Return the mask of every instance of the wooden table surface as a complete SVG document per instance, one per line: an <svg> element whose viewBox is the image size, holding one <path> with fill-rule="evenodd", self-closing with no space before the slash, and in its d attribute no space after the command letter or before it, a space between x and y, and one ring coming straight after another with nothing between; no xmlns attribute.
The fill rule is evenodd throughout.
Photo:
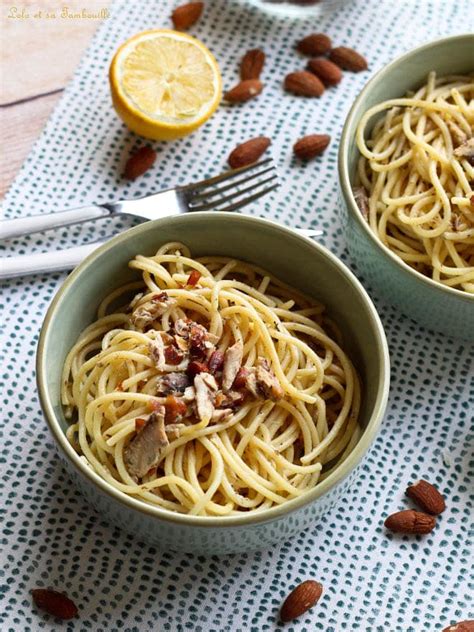
<svg viewBox="0 0 474 632"><path fill-rule="evenodd" d="M0 158L0 199L4 196L66 86L98 26L107 17L110 0L69 0L65 3L58 0L21 0L0 0L0 31L2 42L0 53L0 131L2 140ZM67 5L67 15L63 10Z"/></svg>

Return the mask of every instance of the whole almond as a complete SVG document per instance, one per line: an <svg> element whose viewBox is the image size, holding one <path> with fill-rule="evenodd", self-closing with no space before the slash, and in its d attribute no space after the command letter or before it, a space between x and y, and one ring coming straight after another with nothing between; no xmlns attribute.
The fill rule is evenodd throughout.
<svg viewBox="0 0 474 632"><path fill-rule="evenodd" d="M320 583L313 580L306 580L300 584L288 595L283 604L280 613L280 618L282 622L287 622L298 617L315 605L322 595L323 587Z"/></svg>
<svg viewBox="0 0 474 632"><path fill-rule="evenodd" d="M419 480L407 488L405 493L410 498L425 511L433 515L437 515L443 512L446 507L444 498L438 490L430 483L424 480Z"/></svg>
<svg viewBox="0 0 474 632"><path fill-rule="evenodd" d="M337 65L327 59L321 57L309 60L308 65L308 70L317 76L327 85L336 85L342 80L342 71Z"/></svg>
<svg viewBox="0 0 474 632"><path fill-rule="evenodd" d="M330 60L343 69L355 72L366 70L368 66L366 59L352 48L341 46L340 47L334 48L330 51L329 56Z"/></svg>
<svg viewBox="0 0 474 632"><path fill-rule="evenodd" d="M293 152L298 158L307 160L313 158L322 153L326 149L330 142L330 136L323 134L314 134L303 137L296 142L293 147Z"/></svg>
<svg viewBox="0 0 474 632"><path fill-rule="evenodd" d="M125 166L124 173L124 177L127 179L133 180L146 172L154 163L157 155L155 150L148 146L144 146L140 148L129 157Z"/></svg>
<svg viewBox="0 0 474 632"><path fill-rule="evenodd" d="M323 83L313 74L307 71L298 71L289 74L285 77L284 86L286 90L300 96L313 97L320 97L323 93L325 89Z"/></svg>
<svg viewBox="0 0 474 632"><path fill-rule="evenodd" d="M198 21L203 11L204 6L204 2L192 2L180 6L175 9L172 14L172 19L174 26L177 30L186 30Z"/></svg>
<svg viewBox="0 0 474 632"><path fill-rule="evenodd" d="M240 66L240 75L242 80L255 79L259 79L261 73L265 62L265 53L260 49L253 49L248 51L242 58Z"/></svg>
<svg viewBox="0 0 474 632"><path fill-rule="evenodd" d="M46 589L33 589L32 592L33 601L37 607L60 619L66 620L75 617L79 611L73 601L63 594L54 590Z"/></svg>
<svg viewBox="0 0 474 632"><path fill-rule="evenodd" d="M300 40L297 44L297 50L306 55L313 56L323 55L327 53L331 50L332 44L331 39L325 33L313 33Z"/></svg>
<svg viewBox="0 0 474 632"><path fill-rule="evenodd" d="M236 169L256 162L264 153L271 143L270 138L262 136L253 138L235 147L229 156L228 161L231 168Z"/></svg>
<svg viewBox="0 0 474 632"><path fill-rule="evenodd" d="M452 624L445 628L444 628L442 632L474 632L474 620L465 620Z"/></svg>
<svg viewBox="0 0 474 632"><path fill-rule="evenodd" d="M224 99L231 103L238 103L245 102L258 96L261 92L263 88L263 83L257 79L248 79L243 81L242 81L233 88L224 94Z"/></svg>
<svg viewBox="0 0 474 632"><path fill-rule="evenodd" d="M429 533L434 529L436 522L434 517L425 513L419 512L412 510L404 510L390 515L384 522L385 527L395 533L412 534L425 534Z"/></svg>

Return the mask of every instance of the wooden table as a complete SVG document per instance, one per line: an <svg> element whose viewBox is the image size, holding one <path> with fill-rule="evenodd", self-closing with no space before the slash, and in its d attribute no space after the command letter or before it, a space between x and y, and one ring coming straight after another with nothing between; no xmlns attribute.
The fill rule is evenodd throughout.
<svg viewBox="0 0 474 632"><path fill-rule="evenodd" d="M47 120L98 26L109 14L110 0L69 0L65 3L58 0L0 0L0 32L2 39L0 55L0 127L2 151L0 157L0 199L3 197ZM63 10L67 5L67 15ZM85 6L86 14L81 13Z"/></svg>

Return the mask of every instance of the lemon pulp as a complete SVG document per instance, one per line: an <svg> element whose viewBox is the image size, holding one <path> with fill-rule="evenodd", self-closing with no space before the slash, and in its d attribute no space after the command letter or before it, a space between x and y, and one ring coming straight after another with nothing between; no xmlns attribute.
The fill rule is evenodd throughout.
<svg viewBox="0 0 474 632"><path fill-rule="evenodd" d="M141 33L127 41L116 53L110 68L110 82L114 106L126 124L135 132L153 139L171 139L191 133L211 116L217 107L221 94L221 79L217 64L211 53L201 42L186 34L165 30L158 30Z"/></svg>

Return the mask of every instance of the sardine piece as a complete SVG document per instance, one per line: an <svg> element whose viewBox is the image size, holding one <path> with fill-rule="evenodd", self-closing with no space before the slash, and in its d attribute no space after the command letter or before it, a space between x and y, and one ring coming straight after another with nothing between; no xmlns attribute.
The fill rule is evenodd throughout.
<svg viewBox="0 0 474 632"><path fill-rule="evenodd" d="M233 383L241 366L243 355L243 345L239 340L225 351L224 360L222 382L222 387L225 392L231 389Z"/></svg>
<svg viewBox="0 0 474 632"><path fill-rule="evenodd" d="M203 378L202 374L197 374L194 379L194 385L196 396L196 403L199 419L204 422L208 422L211 420L214 410L214 405L212 400L211 391Z"/></svg>
<svg viewBox="0 0 474 632"><path fill-rule="evenodd" d="M157 294L153 299L135 308L130 317L131 324L141 331L148 325L152 323L165 313L165 312L178 303L174 298L169 297L165 291L160 294Z"/></svg>
<svg viewBox="0 0 474 632"><path fill-rule="evenodd" d="M257 387L258 391L262 393L264 397L273 401L277 401L283 398L284 392L278 380L274 374L267 360L263 358L258 358L257 362L256 377Z"/></svg>
<svg viewBox="0 0 474 632"><path fill-rule="evenodd" d="M354 198L359 209L364 218L368 220L369 214L369 200L366 191L364 187L360 186L361 187L354 187L353 192Z"/></svg>
<svg viewBox="0 0 474 632"><path fill-rule="evenodd" d="M157 393L160 394L165 395L173 393L183 393L191 384L191 383L188 377L185 373L177 372L171 372L173 373L168 373L159 378L157 382Z"/></svg>
<svg viewBox="0 0 474 632"><path fill-rule="evenodd" d="M130 442L124 451L124 462L127 469L131 476L141 478L153 467L157 465L164 450L169 443L165 428L165 410L164 406L160 406L157 410L150 415L145 425Z"/></svg>

